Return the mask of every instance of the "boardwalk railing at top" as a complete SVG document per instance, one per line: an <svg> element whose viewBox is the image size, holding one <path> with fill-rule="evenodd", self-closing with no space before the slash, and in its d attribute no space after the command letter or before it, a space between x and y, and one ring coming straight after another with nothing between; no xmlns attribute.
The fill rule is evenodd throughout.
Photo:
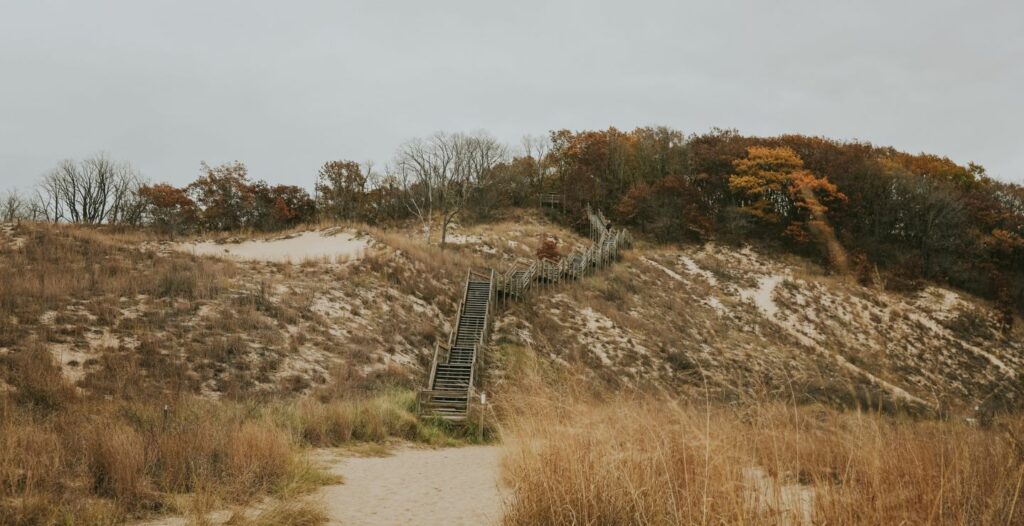
<svg viewBox="0 0 1024 526"><path fill-rule="evenodd" d="M610 228L609 223L601 211L594 211L587 205L586 212L590 225L590 233L593 243L585 248L578 246L573 248L570 253L557 260L539 258L531 260L517 260L504 272L499 274L496 288L499 295L504 298L521 298L535 281L543 283L558 283L563 281L579 279L594 270L609 264L617 258L619 250L630 245L632 240L627 230Z"/></svg>

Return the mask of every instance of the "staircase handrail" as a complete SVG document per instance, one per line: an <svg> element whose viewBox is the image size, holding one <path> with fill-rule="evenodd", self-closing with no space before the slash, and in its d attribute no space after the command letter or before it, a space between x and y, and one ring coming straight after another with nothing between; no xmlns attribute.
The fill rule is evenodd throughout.
<svg viewBox="0 0 1024 526"><path fill-rule="evenodd" d="M454 346L458 331L461 320L462 312L465 299L459 301L457 308L455 322L452 327L450 333L448 341L448 347L449 349Z"/></svg>
<svg viewBox="0 0 1024 526"><path fill-rule="evenodd" d="M489 290L487 304L484 311L484 318L478 345L482 347L487 337L489 330L489 326L491 315L491 311L494 301L494 270L490 268L489 285ZM475 361L477 353L475 351L473 360Z"/></svg>
<svg viewBox="0 0 1024 526"><path fill-rule="evenodd" d="M438 356L440 348L440 342L435 342L435 347L430 374L427 386L427 390L433 389L435 377L437 369L438 361Z"/></svg>

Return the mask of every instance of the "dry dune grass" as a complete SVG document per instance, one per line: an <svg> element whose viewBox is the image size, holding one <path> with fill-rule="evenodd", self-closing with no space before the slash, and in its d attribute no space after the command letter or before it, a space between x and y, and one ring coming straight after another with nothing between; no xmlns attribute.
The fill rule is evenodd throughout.
<svg viewBox="0 0 1024 526"><path fill-rule="evenodd" d="M49 352L18 351L17 369L29 373L16 383L14 392L0 394L0 524L105 524L170 512L186 512L199 516L224 504L253 502L267 495L281 496L285 502L331 480L307 461L303 449L314 446L335 446L354 441L380 442L395 438L442 444L458 441L456 430L414 418L414 394L409 391L391 391L359 397L265 401L213 400L191 397L169 399L166 407L142 397L106 399L76 393L66 383ZM239 524L314 524L323 513L304 505L296 508L305 519L278 523L278 519L296 510L275 507L253 519L238 519Z"/></svg>
<svg viewBox="0 0 1024 526"><path fill-rule="evenodd" d="M0 274L0 346L13 343L19 332L18 324L35 320L46 311L64 306L76 300L100 298L133 298L139 295L194 301L212 297L223 289L225 279L234 273L231 263L182 255L165 256L128 249L106 235L83 227L23 224L18 228L26 240L18 250L0 251L5 271Z"/></svg>
<svg viewBox="0 0 1024 526"><path fill-rule="evenodd" d="M224 526L316 526L326 523L328 518L322 506L308 500L288 500L276 502L252 517L242 513L236 513L226 522Z"/></svg>
<svg viewBox="0 0 1024 526"><path fill-rule="evenodd" d="M840 412L822 407L795 407L775 402L737 406L712 406L645 397L599 403L569 398L539 397L511 409L503 434L509 446L504 470L514 496L506 508L505 524L900 524L1022 524L1024 515L1019 499L1024 479L1024 458L1014 438L1024 430L1024 421L1016 417L1004 422L1000 430L978 428L951 421L917 421L861 412Z"/></svg>

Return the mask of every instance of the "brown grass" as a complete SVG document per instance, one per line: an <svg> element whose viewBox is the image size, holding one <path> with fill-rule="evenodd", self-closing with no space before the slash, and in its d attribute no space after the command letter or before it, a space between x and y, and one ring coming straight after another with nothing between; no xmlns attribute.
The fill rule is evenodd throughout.
<svg viewBox="0 0 1024 526"><path fill-rule="evenodd" d="M505 518L505 524L798 524L809 518L814 524L1021 524L1024 516L1019 500L1024 479L1024 458L1002 431L980 429L956 422L907 420L866 413L840 412L820 407L791 407L773 402L736 408L682 403L661 399L641 398L597 404L583 402L555 403L537 398L512 412L505 434L510 446L504 469L514 494ZM1018 416L1006 422L1008 432L1020 435L1024 422Z"/></svg>
<svg viewBox="0 0 1024 526"><path fill-rule="evenodd" d="M34 318L48 310L63 306L71 300L110 295L116 297L134 297L139 294L195 300L211 297L219 291L225 278L234 271L231 263L179 254L159 256L152 252L141 252L126 248L107 236L81 226L22 225L26 239L21 249L0 252L7 271L0 275L0 317Z"/></svg>
<svg viewBox="0 0 1024 526"><path fill-rule="evenodd" d="M119 502L132 503L128 507L136 507L134 503L144 502L150 483L146 476L146 454L144 442L139 433L125 423L116 422L111 425L107 422L97 422L86 430L86 434L83 440L88 473L91 479L93 492L100 496L109 497Z"/></svg>
<svg viewBox="0 0 1024 526"><path fill-rule="evenodd" d="M414 415L414 394L409 391L392 391L370 397L323 402L311 399L259 403L182 398L165 410L152 403L78 399L59 410L43 412L33 406L20 404L9 395L0 396L0 524L109 523L181 510L181 496L187 496L188 508L201 514L231 503L249 503L266 495L276 495L287 501L335 479L317 470L304 456L307 447L336 446L359 442L384 443L397 438L447 446L475 439L476 433L418 420ZM272 524L261 519L253 524Z"/></svg>
<svg viewBox="0 0 1024 526"><path fill-rule="evenodd" d="M243 514L234 514L224 526L316 526L326 523L328 518L321 505L306 500L291 500L275 502L252 518L249 518Z"/></svg>

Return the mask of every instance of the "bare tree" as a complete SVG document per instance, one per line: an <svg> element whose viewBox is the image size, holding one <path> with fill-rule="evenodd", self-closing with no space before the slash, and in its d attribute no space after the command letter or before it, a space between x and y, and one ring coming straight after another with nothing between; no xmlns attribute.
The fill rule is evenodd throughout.
<svg viewBox="0 0 1024 526"><path fill-rule="evenodd" d="M474 188L482 184L495 166L507 156L506 148L491 137L482 133L470 135L438 133L426 139L414 139L401 147L392 168L393 174L400 183L406 197L406 207L424 224L426 238L429 243L435 214L440 214L442 247L446 244L448 227L465 208Z"/></svg>
<svg viewBox="0 0 1024 526"><path fill-rule="evenodd" d="M77 163L71 159L63 161L47 175L38 187L36 205L42 216L53 222L66 221L89 224L137 222L141 216L142 206L137 194L143 180L130 164L113 161L106 154L101 154Z"/></svg>
<svg viewBox="0 0 1024 526"><path fill-rule="evenodd" d="M549 137L545 136L525 135L522 139L521 144L526 157L532 160L534 165L534 171L531 175L530 185L531 189L534 193L540 193L542 189L542 185L546 167L545 160L551 148L551 141Z"/></svg>
<svg viewBox="0 0 1024 526"><path fill-rule="evenodd" d="M12 190L5 193L0 202L0 222L11 222L25 217L28 211L27 202L16 190Z"/></svg>
<svg viewBox="0 0 1024 526"><path fill-rule="evenodd" d="M426 241L429 243L432 234L434 211L443 199L442 188L447 185L451 176L450 166L453 162L454 153L448 135L438 133L428 139L413 139L402 146L397 155L392 168L395 177L399 182L406 198L406 205L411 213L417 217L424 227Z"/></svg>

